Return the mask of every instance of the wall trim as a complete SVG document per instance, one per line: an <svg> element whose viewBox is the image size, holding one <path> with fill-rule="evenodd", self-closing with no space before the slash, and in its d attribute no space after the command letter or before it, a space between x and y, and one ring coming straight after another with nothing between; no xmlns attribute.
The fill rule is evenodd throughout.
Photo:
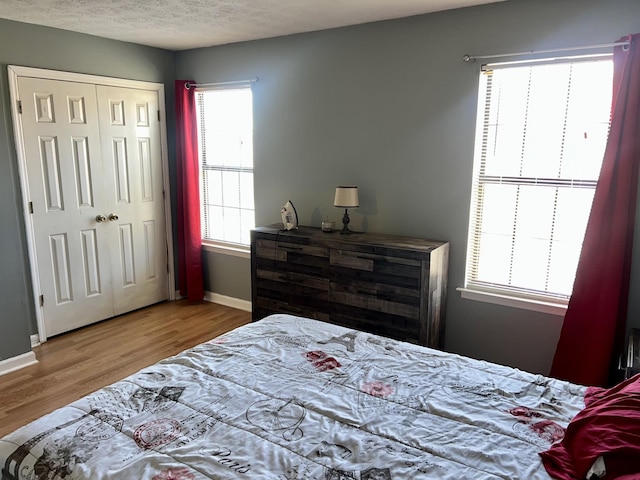
<svg viewBox="0 0 640 480"><path fill-rule="evenodd" d="M17 356L0 361L0 376L20 369L38 363L35 354L31 351Z"/></svg>
<svg viewBox="0 0 640 480"><path fill-rule="evenodd" d="M558 316L564 316L567 309L567 305L517 297L507 295L472 289L461 287L455 289L460 292L462 298L490 303L517 308L545 313Z"/></svg>
<svg viewBox="0 0 640 480"><path fill-rule="evenodd" d="M210 302L219 304L239 309L245 311L251 312L252 310L251 302L249 301L220 294L208 291L205 291L204 300Z"/></svg>
<svg viewBox="0 0 640 480"><path fill-rule="evenodd" d="M250 259L250 247L245 245L240 246L233 244L226 244L222 242L217 242L209 240L202 240L201 248L205 251L242 258Z"/></svg>
<svg viewBox="0 0 640 480"><path fill-rule="evenodd" d="M41 345L40 338L38 334L33 334L30 336L31 346L33 348L34 348L40 345Z"/></svg>

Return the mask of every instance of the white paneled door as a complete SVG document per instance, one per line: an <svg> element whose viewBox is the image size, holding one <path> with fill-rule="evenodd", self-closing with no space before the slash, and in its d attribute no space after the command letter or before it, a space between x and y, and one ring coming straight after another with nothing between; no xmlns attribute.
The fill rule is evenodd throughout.
<svg viewBox="0 0 640 480"><path fill-rule="evenodd" d="M46 337L64 332L163 300L168 299L166 231L163 192L158 91L98 85L89 83L26 77L18 77L19 115L26 180L36 268L41 296L40 300Z"/></svg>
<svg viewBox="0 0 640 480"><path fill-rule="evenodd" d="M106 195L105 215L107 219L105 227L110 255L111 284L113 289L114 311L116 315L158 302L167 298L167 263L163 192L163 179L160 158L160 123L158 117L158 100L156 92L118 87L98 86L98 113L101 136L101 153L104 165L103 172Z"/></svg>

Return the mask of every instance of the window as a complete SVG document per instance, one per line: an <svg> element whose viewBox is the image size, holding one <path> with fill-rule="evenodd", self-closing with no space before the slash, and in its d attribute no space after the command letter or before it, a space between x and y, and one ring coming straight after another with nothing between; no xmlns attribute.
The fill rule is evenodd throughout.
<svg viewBox="0 0 640 480"><path fill-rule="evenodd" d="M255 227L253 177L253 143L252 92L250 86L232 88L218 89L199 89L196 93L198 120L198 140L199 148L202 210L201 215L203 243L218 242L240 246L248 246L250 242L250 230Z"/></svg>
<svg viewBox="0 0 640 480"><path fill-rule="evenodd" d="M571 294L578 260L604 153L609 128L613 67L611 56L597 59L566 61L555 63L484 67L481 73L477 134L465 288L462 292L481 292L525 300L519 307L538 309L530 303L566 304Z"/></svg>

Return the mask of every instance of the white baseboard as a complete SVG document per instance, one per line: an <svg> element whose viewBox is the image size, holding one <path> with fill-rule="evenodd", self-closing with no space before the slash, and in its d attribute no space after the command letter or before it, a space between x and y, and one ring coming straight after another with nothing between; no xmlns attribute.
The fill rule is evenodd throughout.
<svg viewBox="0 0 640 480"><path fill-rule="evenodd" d="M34 334L30 336L31 346L33 349L41 344L39 335L38 334Z"/></svg>
<svg viewBox="0 0 640 480"><path fill-rule="evenodd" d="M204 291L204 300L212 303L216 303L245 311L252 312L252 306L250 301L215 293L208 291ZM181 295L179 290L176 290L175 295L175 299L178 300L186 298L186 297Z"/></svg>
<svg viewBox="0 0 640 480"><path fill-rule="evenodd" d="M32 352L26 352L26 353L7 359L0 361L0 376L20 369L37 363L36 355Z"/></svg>
<svg viewBox="0 0 640 480"><path fill-rule="evenodd" d="M245 311L251 312L252 310L251 302L246 300L241 299L227 296L219 294L213 292L205 291L204 300L210 302L219 304L239 309Z"/></svg>

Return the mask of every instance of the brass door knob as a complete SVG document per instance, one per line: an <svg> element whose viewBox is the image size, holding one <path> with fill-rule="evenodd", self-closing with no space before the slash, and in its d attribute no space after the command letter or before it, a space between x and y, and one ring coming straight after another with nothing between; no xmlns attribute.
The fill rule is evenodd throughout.
<svg viewBox="0 0 640 480"><path fill-rule="evenodd" d="M95 217L96 222L101 223L105 222L107 219L104 215L100 214Z"/></svg>
<svg viewBox="0 0 640 480"><path fill-rule="evenodd" d="M114 221L118 220L119 216L113 213L110 213L108 217L108 218L110 221Z"/></svg>

